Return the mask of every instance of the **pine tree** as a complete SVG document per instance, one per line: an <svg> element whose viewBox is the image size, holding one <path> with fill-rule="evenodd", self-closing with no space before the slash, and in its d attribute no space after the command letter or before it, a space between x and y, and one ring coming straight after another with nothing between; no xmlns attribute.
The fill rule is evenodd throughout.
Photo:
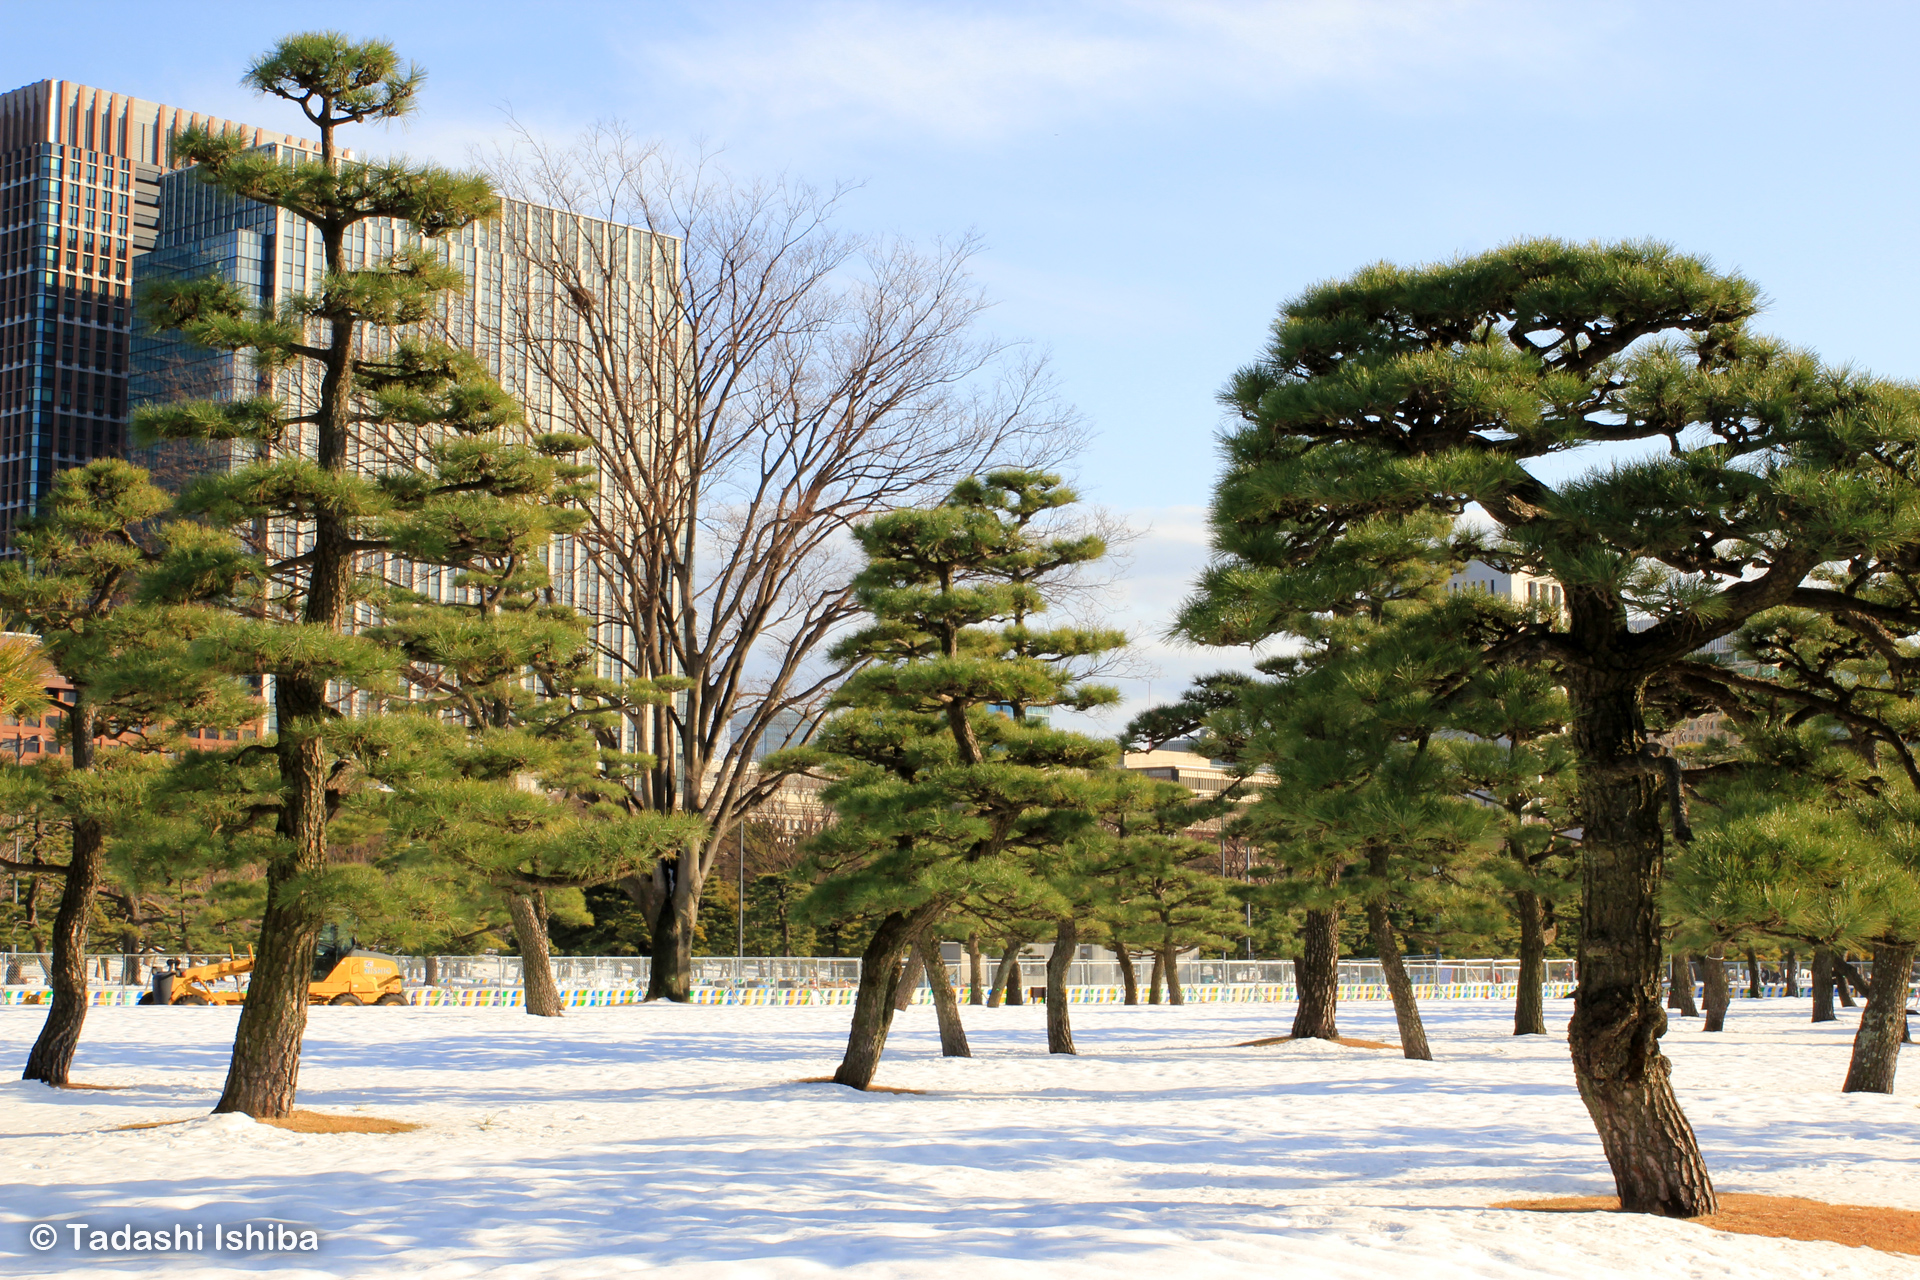
<svg viewBox="0 0 1920 1280"><path fill-rule="evenodd" d="M182 523L143 532L169 505L169 497L148 482L147 473L120 460L101 459L59 474L42 512L22 524L16 543L21 556L0 565L0 609L22 619L40 635L42 660L72 684L72 699L61 707L61 741L66 753L32 766L7 766L16 776L8 789L25 792L66 830L69 857L57 873L64 885L52 933L51 1000L45 1024L28 1058L23 1078L66 1086L86 1014L88 929L108 870L107 844L114 830L140 811L154 753L181 746L184 725L232 725L255 716L238 682L197 672L186 662L186 645L212 621L200 611L138 602L132 597L155 556L164 551L185 555L219 547L226 539Z"/></svg>
<svg viewBox="0 0 1920 1280"><path fill-rule="evenodd" d="M626 780L653 765L652 756L618 751L621 720L668 696L656 682L600 678L588 622L573 609L544 600L550 581L543 554L554 539L578 528L589 470L556 457L584 440L545 436L541 452L512 458L520 473L512 495L469 495L459 490L387 522L382 531L395 554L452 568L460 599L445 605L414 592L390 589L375 597L384 622L367 634L405 654L412 712L451 726L434 768L383 796L380 805L398 864L419 875L421 856L503 900L521 956L528 1014L560 1017L564 1009L551 966L547 916L564 903L576 917L585 910L578 891L649 870L658 858L703 836L703 823L688 815L627 811ZM455 458L442 461L441 475L455 475Z"/></svg>
<svg viewBox="0 0 1920 1280"><path fill-rule="evenodd" d="M217 528L268 530L259 550L266 591L251 615L232 620L215 655L229 670L272 679L278 793L260 941L219 1110L280 1117L293 1108L311 968L326 909L329 825L345 794L395 768L420 735L406 724L383 728L376 712L399 662L382 644L351 631L364 598L363 577L388 548L380 523L451 495L512 495L535 458L574 451L575 437L506 442L521 413L472 355L418 334L462 277L435 251L434 238L496 214L499 199L483 179L428 166L348 160L337 135L343 125L397 120L413 111L424 73L403 64L391 45L323 32L289 36L251 66L246 83L297 105L320 134L317 158L276 156L252 149L244 135L188 130L174 141L174 160L195 164L201 180L229 195L287 210L305 220L322 243L323 270L313 291L283 299L271 314L256 313L237 284L214 278L155 282L143 292L145 322L211 349L250 354L256 369L294 390L292 402L269 396L148 406L136 415L136 433L147 440L236 441L253 449L253 460L186 485L176 510ZM352 228L376 217L408 223L417 237L383 260L360 263L349 252ZM370 475L356 465L363 449L419 459L429 444L437 451L428 463Z"/></svg>
<svg viewBox="0 0 1920 1280"><path fill-rule="evenodd" d="M1661 940L1657 895L1664 844L1661 811L1676 791L1675 762L1648 747L1646 691L1686 665L1692 653L1767 609L1790 604L1850 620L1893 621L1900 635L1920 629L1920 610L1872 599L1878 569L1903 564L1920 548L1920 494L1913 477L1920 391L1834 369L1747 330L1760 301L1754 284L1656 244L1579 245L1536 239L1430 268L1380 265L1310 290L1284 307L1264 358L1234 377L1223 398L1243 422L1226 444L1228 467L1215 496L1214 523L1222 556L1181 622L1188 637L1219 643L1254 643L1275 629L1262 584L1280 568L1311 563L1379 515L1479 508L1495 526L1481 557L1492 566L1548 576L1564 586L1565 612L1487 638L1490 654L1553 664L1570 701L1583 840L1580 984L1571 1031L1575 1074L1627 1210L1685 1217L1714 1211L1712 1184L1659 1052ZM1651 442L1660 453L1555 484L1542 476L1539 463L1586 444ZM1847 564L1846 581L1821 588L1808 579L1821 564Z"/></svg>
<svg viewBox="0 0 1920 1280"><path fill-rule="evenodd" d="M1074 501L1074 495L1051 474L1005 471L959 483L945 504L879 516L854 530L868 563L854 581L857 597L874 621L835 648L836 660L865 663L836 696L843 709L824 727L817 750L836 779L823 795L838 819L811 844L816 862L830 874L809 898L813 911L824 918L868 911L881 917L866 949L847 1052L834 1079L861 1090L870 1084L886 1042L901 961L917 938L967 895L995 882L1016 885L1032 876L1025 852L1060 847L1087 824L1084 771L1110 762L1113 746L1028 721L1025 708L1060 706L1087 707L1112 702L1114 690L1081 679L1082 663L1123 643L1118 633L1071 628L1035 632L1026 622L1048 604L1043 584L1105 553L1098 536L1048 536L1045 517Z"/></svg>

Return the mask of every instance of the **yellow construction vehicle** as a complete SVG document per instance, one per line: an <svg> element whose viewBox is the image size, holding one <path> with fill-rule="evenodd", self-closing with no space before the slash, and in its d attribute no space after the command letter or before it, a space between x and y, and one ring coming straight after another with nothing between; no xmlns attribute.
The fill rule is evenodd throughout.
<svg viewBox="0 0 1920 1280"><path fill-rule="evenodd" d="M309 1003L336 1005L404 1005L403 978L398 964L391 957L355 950L351 936L342 941L336 929L329 925L316 952L314 975L309 985ZM153 973L153 990L140 998L140 1004L231 1005L244 1003L245 993L237 979L252 970L255 960L249 947L249 955L180 969L177 964ZM235 979L231 988L221 989L214 985L227 978Z"/></svg>

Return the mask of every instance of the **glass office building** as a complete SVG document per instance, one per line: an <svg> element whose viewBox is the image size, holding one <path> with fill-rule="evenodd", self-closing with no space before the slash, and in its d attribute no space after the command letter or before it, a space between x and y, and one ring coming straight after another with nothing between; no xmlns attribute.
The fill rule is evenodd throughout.
<svg viewBox="0 0 1920 1280"><path fill-rule="evenodd" d="M120 456L126 448L131 291L137 266L158 235L161 170L171 134L190 125L245 130L257 144L286 136L64 81L48 80L0 95L0 553L6 549L18 519L35 508L59 471L99 456Z"/></svg>

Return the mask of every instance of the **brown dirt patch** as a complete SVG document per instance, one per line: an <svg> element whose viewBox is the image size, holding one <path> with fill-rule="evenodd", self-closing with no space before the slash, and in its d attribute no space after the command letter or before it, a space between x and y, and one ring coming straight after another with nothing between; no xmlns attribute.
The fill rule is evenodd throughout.
<svg viewBox="0 0 1920 1280"><path fill-rule="evenodd" d="M289 1116L280 1118L258 1119L259 1123L289 1131L309 1134L350 1133L394 1134L415 1131L423 1127L419 1124L366 1115L343 1115L296 1110Z"/></svg>
<svg viewBox="0 0 1920 1280"><path fill-rule="evenodd" d="M1401 1050L1401 1045L1365 1039L1345 1037L1338 1037L1332 1042L1347 1047L1380 1050ZM1297 1038L1289 1035L1256 1039L1245 1042L1240 1042L1231 1047L1265 1047L1292 1042ZM1311 1037L1302 1037L1299 1039L1314 1039Z"/></svg>
<svg viewBox="0 0 1920 1280"><path fill-rule="evenodd" d="M864 1092L924 1096L929 1091L909 1088L877 1085L869 1085ZM802 1084L837 1083L831 1076L801 1078L793 1082Z"/></svg>
<svg viewBox="0 0 1920 1280"><path fill-rule="evenodd" d="M99 1091L123 1090L132 1087L128 1085L110 1085L70 1082L65 1084L53 1086L61 1089Z"/></svg>
<svg viewBox="0 0 1920 1280"><path fill-rule="evenodd" d="M1699 1225L1726 1232L1805 1241L1824 1241L1894 1253L1920 1255L1920 1211L1878 1207L1830 1204L1802 1198L1733 1193L1719 1195L1719 1213L1687 1220ZM1489 1207L1540 1212L1619 1212L1619 1199L1608 1195L1499 1202Z"/></svg>
<svg viewBox="0 0 1920 1280"><path fill-rule="evenodd" d="M389 1134L411 1132L424 1127L418 1124L365 1115L339 1115L298 1110L283 1118L256 1118L257 1123L293 1132L314 1134L335 1133L360 1133ZM115 1130L144 1130L189 1122L182 1120L140 1122L115 1126Z"/></svg>

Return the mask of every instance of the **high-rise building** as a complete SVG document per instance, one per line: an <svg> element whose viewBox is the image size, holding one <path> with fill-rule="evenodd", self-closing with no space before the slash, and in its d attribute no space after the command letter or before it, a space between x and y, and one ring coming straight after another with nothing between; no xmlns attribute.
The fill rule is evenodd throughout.
<svg viewBox="0 0 1920 1280"><path fill-rule="evenodd" d="M19 517L34 508L61 469L125 451L131 290L138 264L159 234L160 180L172 135L189 126L245 131L256 144L300 142L286 135L64 81L46 80L0 95L0 551L4 551Z"/></svg>

